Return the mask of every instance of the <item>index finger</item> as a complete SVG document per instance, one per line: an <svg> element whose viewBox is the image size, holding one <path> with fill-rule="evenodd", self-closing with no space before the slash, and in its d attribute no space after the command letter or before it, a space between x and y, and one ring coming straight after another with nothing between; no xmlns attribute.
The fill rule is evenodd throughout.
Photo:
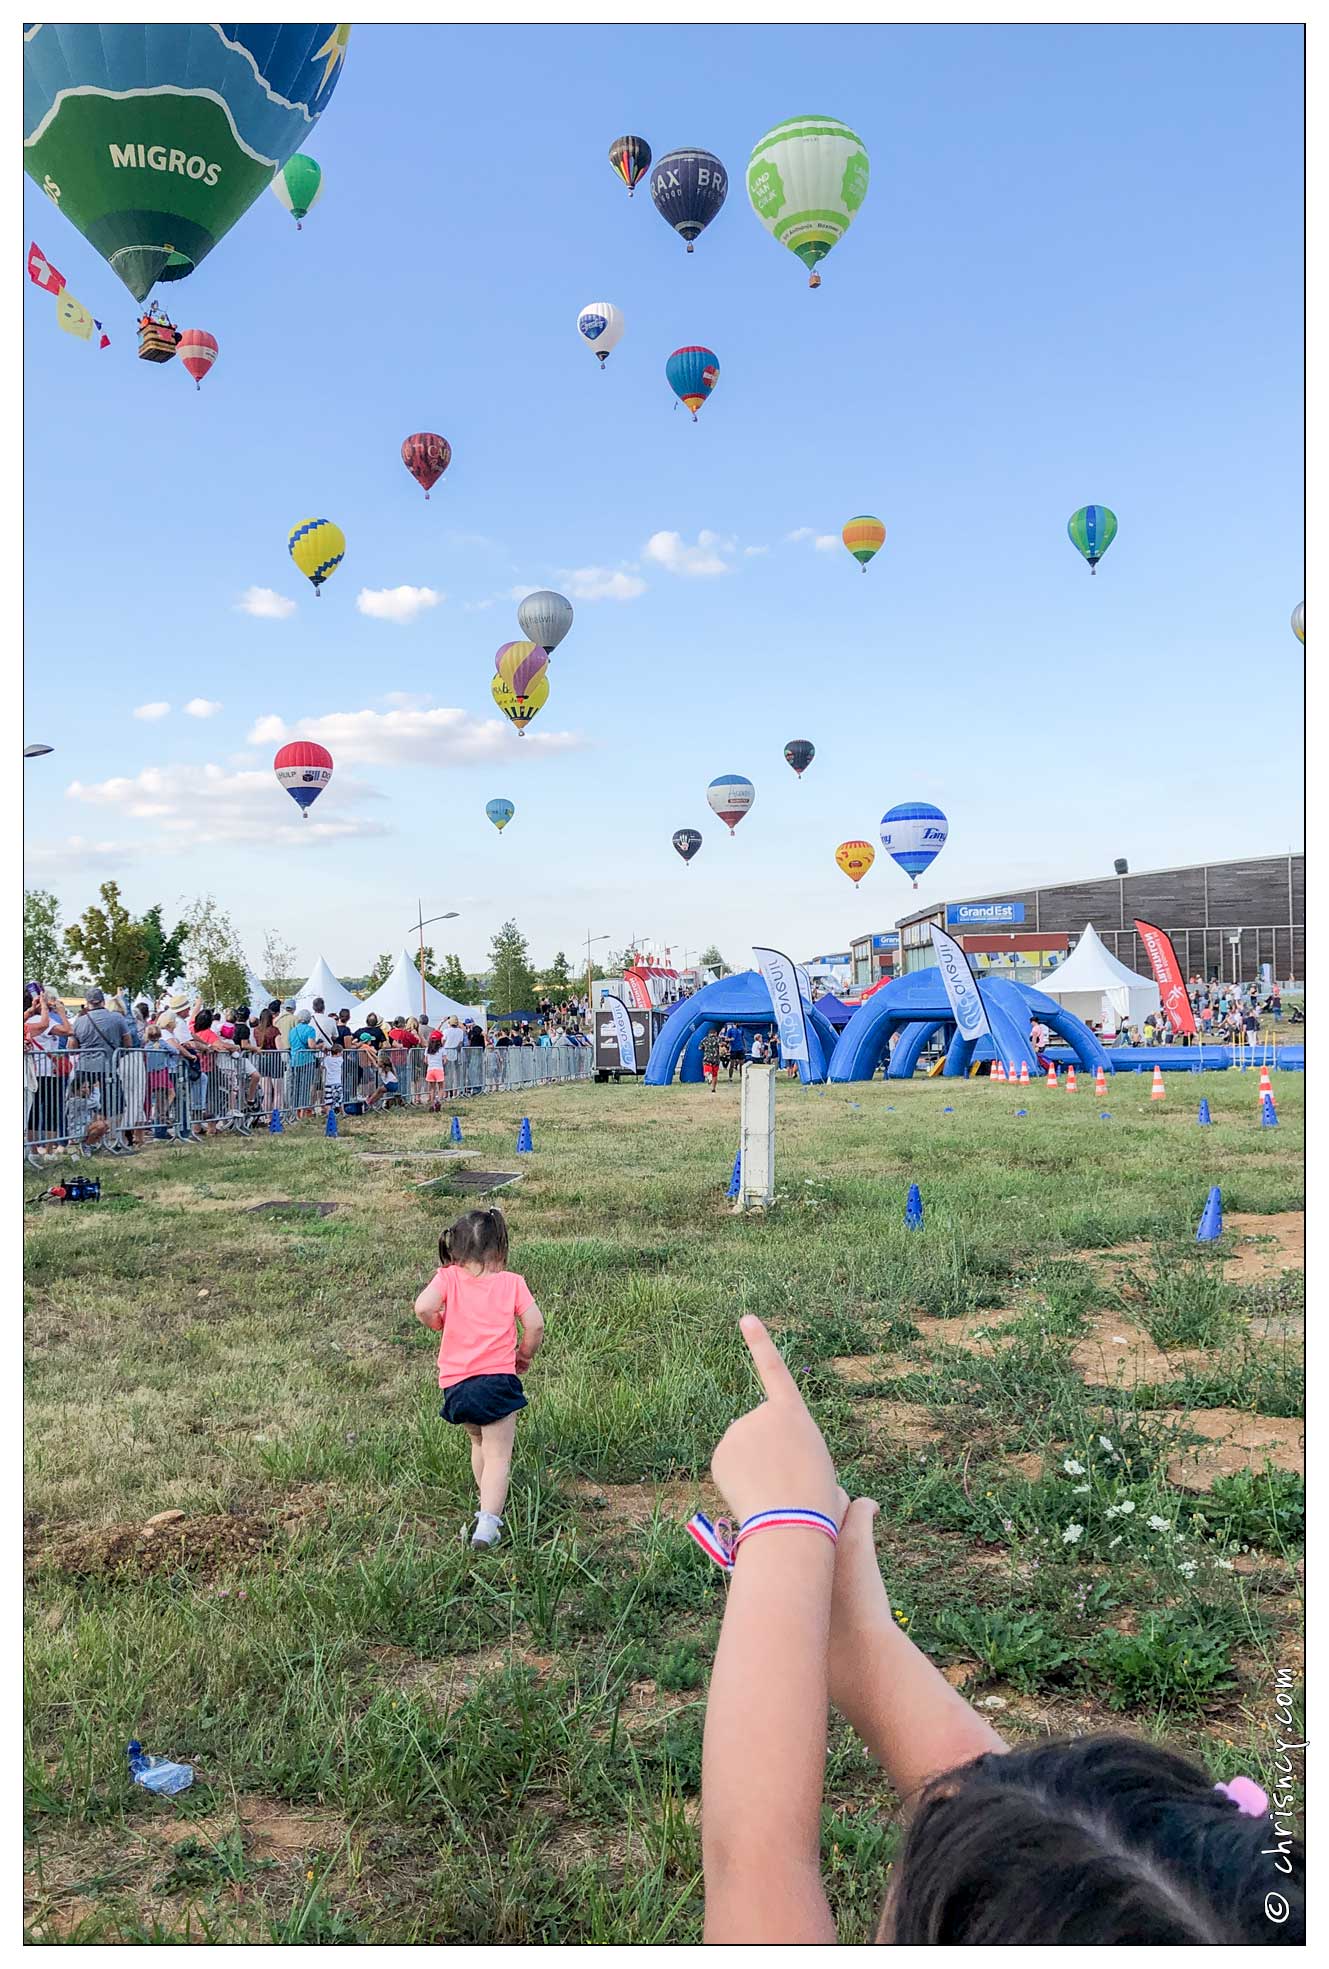
<svg viewBox="0 0 1329 1969"><path fill-rule="evenodd" d="M801 1394L787 1365L761 1320L754 1315L746 1315L740 1319L740 1330L748 1347L758 1376L768 1399L785 1402L791 1397L801 1401Z"/></svg>

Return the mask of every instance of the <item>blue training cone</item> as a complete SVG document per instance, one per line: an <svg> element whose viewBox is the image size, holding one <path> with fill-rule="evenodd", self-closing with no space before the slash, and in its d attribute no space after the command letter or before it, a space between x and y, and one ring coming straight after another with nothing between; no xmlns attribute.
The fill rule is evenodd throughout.
<svg viewBox="0 0 1329 1969"><path fill-rule="evenodd" d="M917 1230L923 1229L923 1207L920 1192L917 1184L911 1184L906 1201L904 1221L906 1229Z"/></svg>
<svg viewBox="0 0 1329 1969"><path fill-rule="evenodd" d="M1212 1125L1210 1110L1207 1098L1200 1099L1197 1121L1197 1125L1207 1127Z"/></svg>
<svg viewBox="0 0 1329 1969"><path fill-rule="evenodd" d="M1219 1186L1215 1185L1210 1190L1207 1202L1196 1233L1196 1242L1216 1241L1222 1234L1221 1194Z"/></svg>
<svg viewBox="0 0 1329 1969"><path fill-rule="evenodd" d="M1262 1102L1261 1125L1266 1128L1279 1126L1278 1119L1272 1096L1266 1093Z"/></svg>
<svg viewBox="0 0 1329 1969"><path fill-rule="evenodd" d="M523 1117L520 1124L516 1146L516 1153L533 1153L533 1146L531 1128L529 1117Z"/></svg>
<svg viewBox="0 0 1329 1969"><path fill-rule="evenodd" d="M284 1132L281 1112L279 1108L274 1108L271 1114L268 1131L272 1134L280 1134Z"/></svg>
<svg viewBox="0 0 1329 1969"><path fill-rule="evenodd" d="M336 1108L328 1108L325 1130L325 1135L330 1138L338 1138L338 1132Z"/></svg>
<svg viewBox="0 0 1329 1969"><path fill-rule="evenodd" d="M451 1121L450 1139L455 1144L461 1144L463 1139L459 1118L455 1114Z"/></svg>
<svg viewBox="0 0 1329 1969"><path fill-rule="evenodd" d="M727 1192L727 1200L733 1200L739 1198L741 1179L741 1148L736 1154Z"/></svg>

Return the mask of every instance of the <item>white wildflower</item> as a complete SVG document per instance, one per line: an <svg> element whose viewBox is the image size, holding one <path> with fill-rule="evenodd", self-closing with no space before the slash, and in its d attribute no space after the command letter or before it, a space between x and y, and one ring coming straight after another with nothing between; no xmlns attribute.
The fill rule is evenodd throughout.
<svg viewBox="0 0 1329 1969"><path fill-rule="evenodd" d="M1171 1529L1170 1521L1157 1514L1152 1514L1148 1520L1148 1524L1151 1529L1162 1531L1167 1531Z"/></svg>
<svg viewBox="0 0 1329 1969"><path fill-rule="evenodd" d="M1073 1476L1081 1476L1085 1474L1085 1466L1073 1458L1068 1457L1063 1464L1063 1469L1066 1474Z"/></svg>
<svg viewBox="0 0 1329 1969"><path fill-rule="evenodd" d="M1084 1527L1077 1523L1070 1523L1062 1533L1062 1543L1068 1545L1077 1543L1083 1535Z"/></svg>
<svg viewBox="0 0 1329 1969"><path fill-rule="evenodd" d="M1110 1440L1101 1434L1098 1439L1103 1450L1109 1453L1114 1453L1112 1444Z"/></svg>
<svg viewBox="0 0 1329 1969"><path fill-rule="evenodd" d="M1129 1515L1134 1513L1136 1507L1132 1500L1127 1499L1120 1502L1117 1508L1118 1512L1122 1515Z"/></svg>
<svg viewBox="0 0 1329 1969"><path fill-rule="evenodd" d="M1077 1495L1085 1495L1090 1493L1091 1486L1087 1484L1074 1486L1072 1494Z"/></svg>
<svg viewBox="0 0 1329 1969"><path fill-rule="evenodd" d="M1108 1549L1111 1550L1122 1541L1122 1535L1118 1534L1109 1542Z"/></svg>
<svg viewBox="0 0 1329 1969"><path fill-rule="evenodd" d="M1180 1563L1179 1570L1184 1577L1188 1579L1194 1576L1197 1569L1196 1562L1192 1560L1187 1560Z"/></svg>
<svg viewBox="0 0 1329 1969"><path fill-rule="evenodd" d="M1216 1568L1230 1571L1234 1570L1234 1565L1232 1561L1227 1559L1216 1557L1213 1562Z"/></svg>

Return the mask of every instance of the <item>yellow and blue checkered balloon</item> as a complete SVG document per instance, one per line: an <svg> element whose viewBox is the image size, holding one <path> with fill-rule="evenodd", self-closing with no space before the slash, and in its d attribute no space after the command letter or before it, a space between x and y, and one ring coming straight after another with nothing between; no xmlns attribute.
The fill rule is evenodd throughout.
<svg viewBox="0 0 1329 1969"><path fill-rule="evenodd" d="M291 530L288 541L289 552L297 567L311 582L317 594L323 583L342 561L346 547L345 537L338 525L326 519L310 518L299 523Z"/></svg>

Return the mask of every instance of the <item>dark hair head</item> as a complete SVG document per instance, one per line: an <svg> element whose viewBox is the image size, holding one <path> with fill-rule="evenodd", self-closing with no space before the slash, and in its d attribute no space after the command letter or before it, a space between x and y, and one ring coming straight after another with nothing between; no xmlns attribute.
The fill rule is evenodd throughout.
<svg viewBox="0 0 1329 1969"><path fill-rule="evenodd" d="M322 997L316 997L312 1002L312 1011L322 1014L326 1008Z"/></svg>
<svg viewBox="0 0 1329 1969"><path fill-rule="evenodd" d="M195 1032L211 1029L215 1014L213 1010L208 1008L204 1008L199 1011L194 1021L194 1028Z"/></svg>
<svg viewBox="0 0 1329 1969"><path fill-rule="evenodd" d="M281 1011L281 1001L275 998L269 1001L267 1008L268 1012L275 1017Z"/></svg>
<svg viewBox="0 0 1329 1969"><path fill-rule="evenodd" d="M470 1211L461 1216L439 1239L439 1255L441 1265L496 1264L499 1269L506 1265L508 1253L508 1232L505 1218L500 1210L491 1208Z"/></svg>
<svg viewBox="0 0 1329 1969"><path fill-rule="evenodd" d="M1283 1837L1272 1815L1245 1815L1197 1765L1157 1745L1119 1736L1096 1736L988 1754L933 1781L923 1793L907 1834L879 1936L897 1945L1158 1945L1304 1942L1304 1869L1300 1842Z"/></svg>

